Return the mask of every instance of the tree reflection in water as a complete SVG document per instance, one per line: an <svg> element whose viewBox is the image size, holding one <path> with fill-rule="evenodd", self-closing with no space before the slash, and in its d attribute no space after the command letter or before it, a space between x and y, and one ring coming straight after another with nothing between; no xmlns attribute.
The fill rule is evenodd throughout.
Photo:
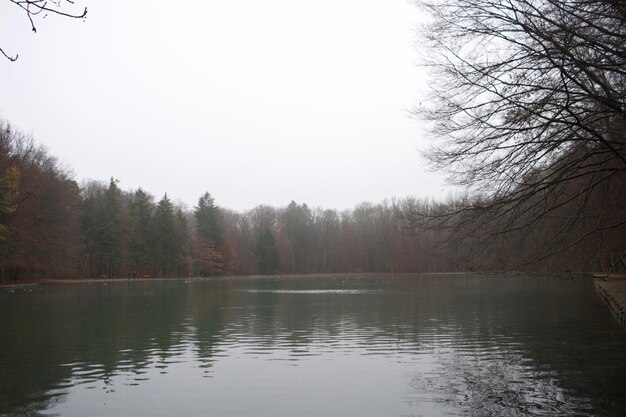
<svg viewBox="0 0 626 417"><path fill-rule="evenodd" d="M0 294L0 331L4 340L0 348L0 415L75 414L80 404L115 398L120 411L155 410L149 399L159 392L167 398L188 400L189 415L205 415L207 410L251 415L269 410L298 416L304 402L321 408L333 397L333 408L316 409L330 416L351 413L350 401L359 398L361 415L398 415L408 410L433 415L519 416L524 415L626 415L621 397L626 383L620 379L626 369L626 338L586 280L567 281L545 278L379 276L365 278L229 279L183 282L122 282L106 285L57 285ZM228 391L247 390L246 397L216 397Z"/></svg>

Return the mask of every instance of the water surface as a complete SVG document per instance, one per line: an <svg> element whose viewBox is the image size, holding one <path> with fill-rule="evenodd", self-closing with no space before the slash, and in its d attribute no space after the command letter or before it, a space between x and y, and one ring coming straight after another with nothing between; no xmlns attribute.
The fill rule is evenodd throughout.
<svg viewBox="0 0 626 417"><path fill-rule="evenodd" d="M113 416L426 416L626 416L626 336L597 294L590 280L541 277L459 276L402 276L356 277L137 282L55 285L0 292L0 416Z"/></svg>

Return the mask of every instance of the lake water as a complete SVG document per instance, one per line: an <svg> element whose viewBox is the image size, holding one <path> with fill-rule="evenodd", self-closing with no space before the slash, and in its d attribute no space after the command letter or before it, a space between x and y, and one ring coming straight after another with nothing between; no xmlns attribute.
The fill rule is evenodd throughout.
<svg viewBox="0 0 626 417"><path fill-rule="evenodd" d="M592 280L538 277L458 276L402 276L257 279L220 279L201 281L122 282L73 285L52 285L0 292L0 415L5 416L271 416L377 416L626 416L626 335L595 290Z"/></svg>

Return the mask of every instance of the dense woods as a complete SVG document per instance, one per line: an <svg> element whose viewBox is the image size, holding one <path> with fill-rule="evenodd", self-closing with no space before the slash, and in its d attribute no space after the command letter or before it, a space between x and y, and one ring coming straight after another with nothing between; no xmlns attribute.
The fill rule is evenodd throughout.
<svg viewBox="0 0 626 417"><path fill-rule="evenodd" d="M81 238L80 230L81 208L81 189L71 177L45 149L35 144L33 140L3 124L0 128L0 215L1 222L0 249L0 269L3 279L13 279L21 277L58 276L75 275L79 272L77 268L80 262Z"/></svg>
<svg viewBox="0 0 626 417"><path fill-rule="evenodd" d="M476 198L461 196L442 202L407 198L374 204L364 203L345 211L316 208L292 201L285 207L258 206L243 213L219 207L208 192L200 196L195 206L190 209L174 202L166 195L156 198L144 190L121 190L113 177L108 182L88 181L79 186L46 150L7 124L0 127L0 262L3 280L55 277L179 277L229 274L476 271L521 269L562 271L566 269L579 270L624 269L620 260L623 233L619 229L581 241L563 241L566 249L546 257L557 230L575 214L576 206L561 205L558 216L544 218L538 228L501 234L494 225L459 209L476 205ZM588 209L603 213L621 213L625 203L623 175L591 200ZM452 210L459 212L451 229L449 217L439 228L420 217L427 212L437 219L437 213L448 213ZM588 225L583 222L570 225L584 231ZM575 188L564 192L577 193Z"/></svg>
<svg viewBox="0 0 626 417"><path fill-rule="evenodd" d="M448 172L451 181L469 190L471 198L464 202L441 207L435 212L415 210L411 216L413 220L435 230L447 229L465 247L477 239L487 239L488 264L504 265L512 261L525 265L556 267L572 262L595 259L603 268L613 270L624 266L626 226L626 117L626 9L623 1L607 0L417 0L417 4L431 17L421 36L428 55L425 59L432 73L431 95L414 112L428 123L433 145L428 154L434 166Z"/></svg>
<svg viewBox="0 0 626 417"><path fill-rule="evenodd" d="M79 186L46 150L6 124L0 125L0 262L2 279L81 276L122 277L273 273L477 271L512 270L626 270L626 9L623 2L610 0L458 0L415 0L430 17L421 39L427 53L426 61L433 74L430 97L414 111L428 125L434 144L427 155L435 167L449 172L451 181L463 187L467 194L437 202L409 197L375 204L363 203L348 211L315 208L292 200L286 207L259 206L242 213L219 207L207 191L191 210L172 202L166 194L158 199L143 190L120 190L114 177L108 182L91 181Z"/></svg>

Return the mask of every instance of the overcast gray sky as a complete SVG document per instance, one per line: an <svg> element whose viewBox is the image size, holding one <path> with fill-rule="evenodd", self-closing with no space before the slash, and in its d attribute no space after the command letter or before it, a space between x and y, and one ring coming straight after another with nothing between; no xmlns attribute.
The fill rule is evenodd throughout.
<svg viewBox="0 0 626 417"><path fill-rule="evenodd" d="M242 210L261 204L284 206L292 199L314 206L345 209L364 201L376 202L395 196L444 197L449 191L438 174L430 173L417 150L426 146L419 123L409 117L408 110L418 103L427 80L418 65L415 31L420 12L406 0L320 0L313 2L286 0L191 1L183 2L137 0L75 1L79 8L85 5L90 9L85 22L52 16L36 21L38 32L32 33L26 16L7 1L0 2L0 45L7 53L20 53L17 63L0 60L0 117L32 135L75 172L77 180L118 178L123 189L143 188L159 198L165 193L192 206L204 191L209 191L221 206Z"/></svg>

